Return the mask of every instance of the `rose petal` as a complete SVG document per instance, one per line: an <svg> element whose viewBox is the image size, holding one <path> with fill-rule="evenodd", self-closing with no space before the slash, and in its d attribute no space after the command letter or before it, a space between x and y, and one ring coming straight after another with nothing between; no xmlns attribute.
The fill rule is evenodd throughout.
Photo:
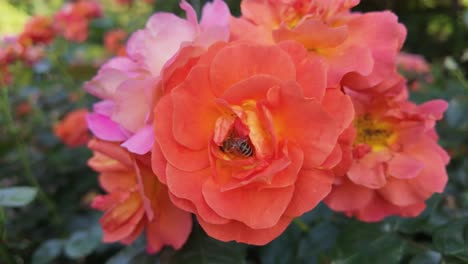
<svg viewBox="0 0 468 264"><path fill-rule="evenodd" d="M129 150L130 152L135 153L141 155L148 153L151 149L154 143L154 135L153 128L151 125L147 125L142 128L143 129L138 130L135 134L123 143L122 146Z"/></svg>
<svg viewBox="0 0 468 264"><path fill-rule="evenodd" d="M232 221L228 223L224 224L213 224L206 221L198 217L198 221L202 227L207 233L210 236L216 239L227 242L233 240L242 243L246 243L252 245L264 245L266 244L278 236L284 231L291 221L291 218L282 217L276 225L271 228L261 229L252 229L241 223L236 221Z"/></svg>
<svg viewBox="0 0 468 264"><path fill-rule="evenodd" d="M334 177L333 172L326 170L317 170L319 169L307 170L302 169L299 173L298 178L295 184L294 194L290 204L285 212L285 215L293 217L297 217L314 208L330 191L333 183Z"/></svg>

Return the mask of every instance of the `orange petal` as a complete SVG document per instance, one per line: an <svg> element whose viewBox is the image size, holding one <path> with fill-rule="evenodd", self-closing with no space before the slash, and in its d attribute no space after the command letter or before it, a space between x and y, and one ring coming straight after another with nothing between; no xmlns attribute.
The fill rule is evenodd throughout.
<svg viewBox="0 0 468 264"><path fill-rule="evenodd" d="M126 238L132 234L136 230L138 230L139 222L142 221L142 217L144 217L144 211L143 207L139 207L138 210L134 211L125 222L121 223L115 223L119 225L114 227L114 223L111 228L108 224L102 223L105 216L101 219L101 222L103 230L103 239L102 237L103 242L115 242Z"/></svg>
<svg viewBox="0 0 468 264"><path fill-rule="evenodd" d="M418 202L423 201L427 198L426 195L421 195L419 191L415 187L417 186L412 186L408 180L403 180L391 178L387 181L386 185L382 188L378 190L379 194L386 200L391 203L398 206L407 206Z"/></svg>
<svg viewBox="0 0 468 264"><path fill-rule="evenodd" d="M176 249L180 249L187 240L192 229L192 218L190 213L183 211L172 204L168 196L167 190L168 189L161 185L161 189L156 198L157 204L153 209L158 212L156 217L148 223L146 233L148 243L147 246L147 251L151 253L159 252L163 245L169 245Z"/></svg>
<svg viewBox="0 0 468 264"><path fill-rule="evenodd" d="M118 143L115 143L106 141L102 141L97 139L92 139L88 144L88 148L92 149L91 150L99 152L129 167L133 166L132 165L132 161L129 153L124 149L120 147Z"/></svg>
<svg viewBox="0 0 468 264"><path fill-rule="evenodd" d="M140 221L139 221L138 225L135 228L127 237L122 239L120 242L126 245L129 245L133 243L141 234L146 224L146 221L144 220Z"/></svg>
<svg viewBox="0 0 468 264"><path fill-rule="evenodd" d="M136 176L134 172L129 170L125 172L113 172L101 173L99 176L99 181L100 185L105 191L110 193L117 189L128 190L135 186L137 182L136 181Z"/></svg>
<svg viewBox="0 0 468 264"><path fill-rule="evenodd" d="M359 220L367 222L375 222L383 220L386 216L397 215L405 217L416 217L424 210L426 206L424 202L419 202L408 206L398 207L382 199L379 195L375 195L371 202L364 208L358 211L352 212Z"/></svg>
<svg viewBox="0 0 468 264"><path fill-rule="evenodd" d="M262 46L243 43L236 43L222 49L212 61L210 71L210 77L214 94L219 97L229 88L240 81L247 79L255 75L269 75L282 80L292 80L296 79L296 69L290 57L282 50L276 46Z"/></svg>
<svg viewBox="0 0 468 264"><path fill-rule="evenodd" d="M274 88L269 91L269 97L268 101L271 102L270 112L273 117L275 129L279 139L287 139L292 140L304 150L304 168L315 168L319 166L323 163L333 150L337 142L338 137L341 132L339 126L332 116L325 112L319 102L315 99L305 99L296 83L289 83L278 88ZM342 111L349 111L349 109L342 109Z"/></svg>
<svg viewBox="0 0 468 264"><path fill-rule="evenodd" d="M314 208L330 191L333 183L334 177L333 172L326 170L311 169L313 170L302 170L299 173L298 178L295 185L294 194L290 204L286 210L285 215L292 217L297 217L310 210Z"/></svg>
<svg viewBox="0 0 468 264"><path fill-rule="evenodd" d="M237 221L232 221L228 223L224 224L213 224L209 223L198 217L198 221L204 230L206 231L208 235L216 239L227 242L233 240L242 243L246 243L252 245L264 245L268 243L280 235L284 231L291 221L291 218L283 217L280 219L276 225L270 228L260 229L254 229L250 228L242 223Z"/></svg>
<svg viewBox="0 0 468 264"><path fill-rule="evenodd" d="M185 199L191 202L195 205L198 215L210 222L215 223L225 223L227 220L218 215L211 207L209 207L202 195L202 185L213 174L210 168L192 172L185 172L178 169L171 165L168 165L166 170L167 180L167 185L171 193L175 196L179 198Z"/></svg>
<svg viewBox="0 0 468 264"><path fill-rule="evenodd" d="M154 142L153 147L151 153L151 166L154 174L158 177L159 181L163 183L164 184L166 184L166 171L167 161L162 152L158 142L156 142L158 141Z"/></svg>
<svg viewBox="0 0 468 264"><path fill-rule="evenodd" d="M277 224L287 207L293 195L294 187L292 186L281 188L260 189L256 188L240 188L222 192L219 185L210 180L203 185L203 195L207 203L216 213L225 218L239 221L250 227L255 229L272 227Z"/></svg>
<svg viewBox="0 0 468 264"><path fill-rule="evenodd" d="M318 57L312 59L309 55L308 51L301 45L299 43L292 41L286 41L278 44L280 47L290 55L296 67L296 79L303 89L304 96L310 98L314 98L321 101L327 86L327 74L326 67L322 59Z"/></svg>
<svg viewBox="0 0 468 264"><path fill-rule="evenodd" d="M214 123L219 115L214 99L215 99L210 86L208 66L197 66L191 70L185 81L171 92L173 107L173 117L175 121L172 126L173 134L175 140L182 145L190 149L197 150L206 149L211 136L213 132Z"/></svg>
<svg viewBox="0 0 468 264"><path fill-rule="evenodd" d="M359 160L355 160L351 166L347 174L350 180L357 184L362 185L368 188L377 189L383 187L387 182L385 171L385 162L388 154L382 153L369 153Z"/></svg>
<svg viewBox="0 0 468 264"><path fill-rule="evenodd" d="M318 19L305 19L294 28L290 29L287 24L282 24L278 29L273 31L273 36L276 42L280 42L286 40L294 40L301 43L306 48L310 50L314 49L331 48L338 46L344 42L348 35L348 28L345 26L332 27L326 24L322 21Z"/></svg>
<svg viewBox="0 0 468 264"><path fill-rule="evenodd" d="M408 179L413 178L418 176L422 170L424 168L425 164L419 160L409 155L401 153L394 153L392 159L388 163L388 169L387 173L391 176L400 179Z"/></svg>
<svg viewBox="0 0 468 264"><path fill-rule="evenodd" d="M364 208L371 200L374 196L374 190L355 184L349 180L345 177L342 177L343 182L337 185L333 185L332 191L330 193L323 201L333 210L340 211L345 211L358 210Z"/></svg>
<svg viewBox="0 0 468 264"><path fill-rule="evenodd" d="M209 166L208 150L207 149L196 151L188 149L176 142L173 136L173 109L172 98L169 96L165 96L160 100L155 109L155 118L154 122L156 139L168 163L180 169L190 171L200 170Z"/></svg>

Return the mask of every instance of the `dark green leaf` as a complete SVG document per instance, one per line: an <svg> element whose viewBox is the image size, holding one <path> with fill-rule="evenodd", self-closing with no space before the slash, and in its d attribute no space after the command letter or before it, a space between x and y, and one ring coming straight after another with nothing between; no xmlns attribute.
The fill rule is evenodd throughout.
<svg viewBox="0 0 468 264"><path fill-rule="evenodd" d="M321 222L321 223L312 228L300 242L298 252L298 258L301 263L319 263L320 258L327 258L327 251L335 246L339 231L336 226L331 223L327 222Z"/></svg>
<svg viewBox="0 0 468 264"><path fill-rule="evenodd" d="M139 239L131 245L123 248L123 249L109 259L105 264L136 264L147 263L146 260L153 258L153 264L155 256L149 256L146 252L145 248L146 248L145 242L143 239Z"/></svg>
<svg viewBox="0 0 468 264"><path fill-rule="evenodd" d="M65 248L65 254L69 257L73 259L84 257L92 253L95 248L100 244L101 236L100 231L96 228L92 228L94 229L83 231L79 231L72 234L70 238L66 241Z"/></svg>
<svg viewBox="0 0 468 264"><path fill-rule="evenodd" d="M275 264L284 264L293 263L297 262L297 252L301 238L305 235L296 224L292 223L286 230L283 234L265 246L260 248L260 255L262 263Z"/></svg>
<svg viewBox="0 0 468 264"><path fill-rule="evenodd" d="M450 100L448 109L447 110L445 114L445 120L446 118L448 124L453 127L457 127L459 124L463 119L465 115L463 110L463 105L457 98L453 98L455 99Z"/></svg>
<svg viewBox="0 0 468 264"><path fill-rule="evenodd" d="M238 264L245 263L246 248L245 245L232 242L233 243L227 243L216 240L206 235L204 231L199 227L195 227L188 241L181 250L176 252L173 256L170 261L171 264L216 264L220 263L227 264Z"/></svg>
<svg viewBox="0 0 468 264"><path fill-rule="evenodd" d="M44 264L52 262L53 260L59 256L62 250L63 246L63 241L58 239L52 239L45 242L39 246L39 247L34 253L32 257L32 263L35 264Z"/></svg>
<svg viewBox="0 0 468 264"><path fill-rule="evenodd" d="M442 255L438 252L434 251L426 251L417 255L413 258L411 259L410 264L438 264L440 263L442 259Z"/></svg>
<svg viewBox="0 0 468 264"><path fill-rule="evenodd" d="M395 264L399 263L403 256L405 246L405 242L398 237L399 236L389 234L380 237L371 243L366 247L362 248L353 255L351 257L333 262L331 263L338 264L373 264L377 263L382 264Z"/></svg>
<svg viewBox="0 0 468 264"><path fill-rule="evenodd" d="M0 206L13 207L19 207L24 206L28 204L33 201L37 194L37 189L32 187L12 187L8 188L0 188Z"/></svg>
<svg viewBox="0 0 468 264"><path fill-rule="evenodd" d="M438 229L436 231L434 235L434 242L435 246L445 254L451 255L455 255L463 253L468 253L468 239L466 236L465 230L468 228L468 219L461 219L450 222Z"/></svg>

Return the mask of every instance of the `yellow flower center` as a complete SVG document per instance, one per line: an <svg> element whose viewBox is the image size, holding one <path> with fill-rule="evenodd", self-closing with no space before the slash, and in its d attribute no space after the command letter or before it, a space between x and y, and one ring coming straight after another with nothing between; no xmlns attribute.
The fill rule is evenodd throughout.
<svg viewBox="0 0 468 264"><path fill-rule="evenodd" d="M396 135L393 130L391 125L386 122L374 119L369 115L366 115L359 117L355 120L354 124L357 130L357 136L355 140L354 145L358 145L363 144L369 145L373 151L380 151L385 149L396 139Z"/></svg>

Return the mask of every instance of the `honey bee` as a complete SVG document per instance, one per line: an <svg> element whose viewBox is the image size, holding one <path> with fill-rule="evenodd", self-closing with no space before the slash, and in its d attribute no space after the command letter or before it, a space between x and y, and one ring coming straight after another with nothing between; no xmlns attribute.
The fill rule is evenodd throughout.
<svg viewBox="0 0 468 264"><path fill-rule="evenodd" d="M254 154L254 150L250 143L248 138L237 137L232 135L228 136L223 142L222 146L220 146L220 149L225 153L230 154L234 154L245 157L250 157Z"/></svg>

